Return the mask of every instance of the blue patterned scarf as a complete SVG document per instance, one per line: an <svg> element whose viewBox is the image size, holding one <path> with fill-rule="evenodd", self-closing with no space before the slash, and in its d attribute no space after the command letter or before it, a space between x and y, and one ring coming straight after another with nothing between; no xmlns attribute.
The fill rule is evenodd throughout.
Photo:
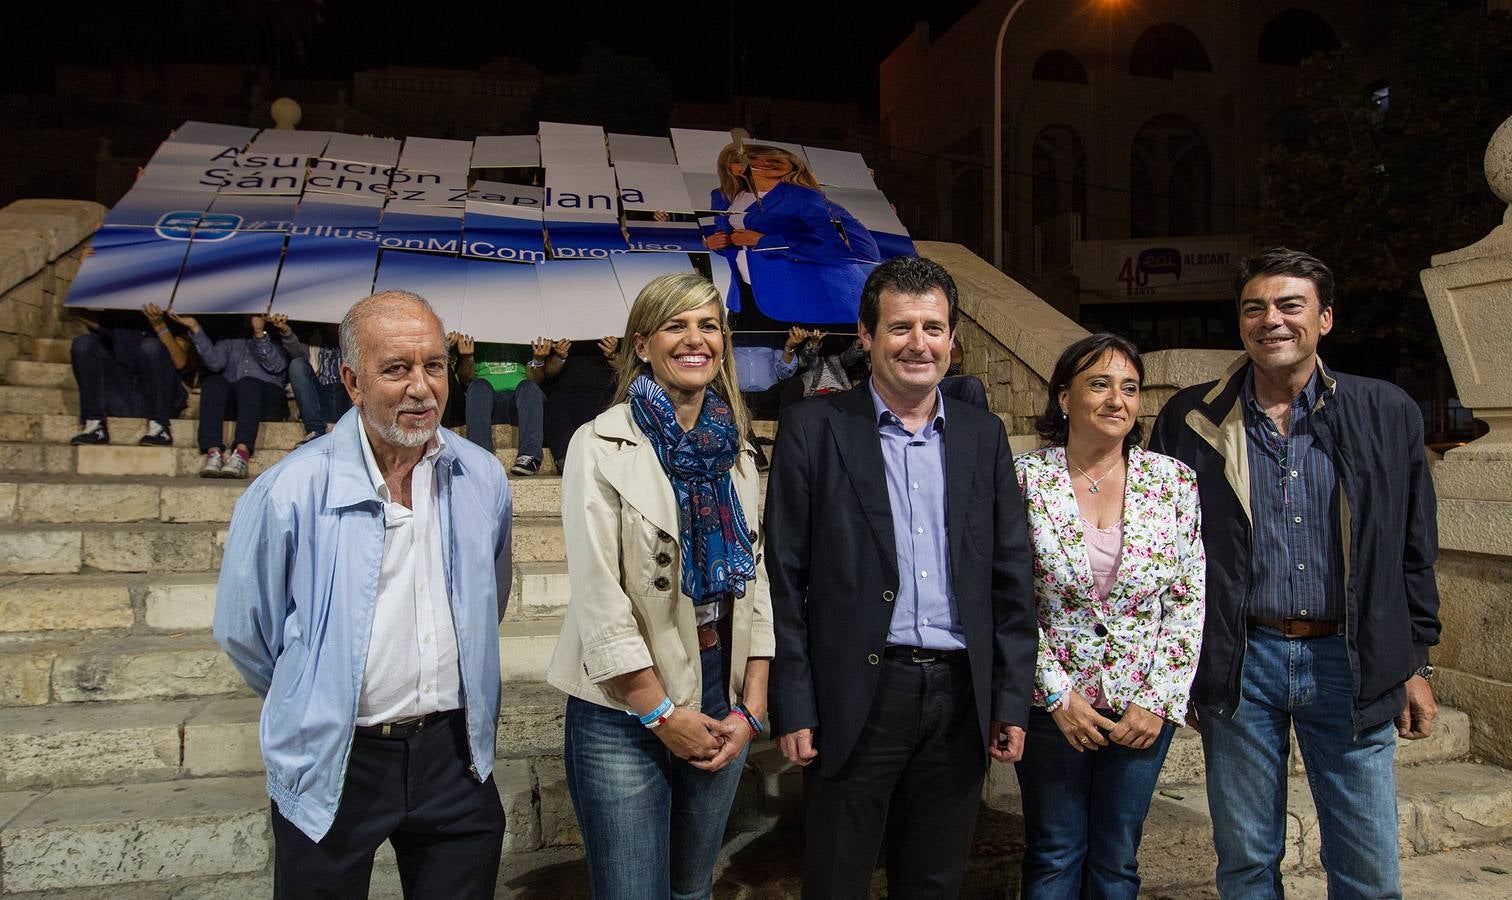
<svg viewBox="0 0 1512 900"><path fill-rule="evenodd" d="M738 431L729 405L711 390L707 390L696 427L685 432L676 420L675 409L664 389L644 373L631 382L628 399L633 418L648 439L672 485L677 499L682 553L681 589L696 605L717 600L727 592L743 597L746 583L755 577L753 550L745 519L729 473L740 453Z"/></svg>

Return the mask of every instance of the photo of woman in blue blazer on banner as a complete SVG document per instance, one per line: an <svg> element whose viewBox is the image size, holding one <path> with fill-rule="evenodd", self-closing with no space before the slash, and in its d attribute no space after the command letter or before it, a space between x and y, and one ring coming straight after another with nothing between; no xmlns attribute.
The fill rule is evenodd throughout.
<svg viewBox="0 0 1512 900"><path fill-rule="evenodd" d="M783 148L754 144L739 146L732 143L723 149L716 160L720 186L711 193L711 208L719 213L714 230L705 233L705 245L726 258L733 273L727 303L746 329L762 318L778 323L849 324L857 320L861 289L869 271L882 260L877 243L867 228L841 206L827 201L806 162Z"/></svg>

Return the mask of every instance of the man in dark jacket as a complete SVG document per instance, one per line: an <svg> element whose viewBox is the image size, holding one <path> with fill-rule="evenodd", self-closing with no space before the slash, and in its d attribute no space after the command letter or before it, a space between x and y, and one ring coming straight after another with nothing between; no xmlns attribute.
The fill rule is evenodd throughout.
<svg viewBox="0 0 1512 900"><path fill-rule="evenodd" d="M1149 447L1189 463L1198 473L1208 565L1207 615L1202 653L1192 695L1204 741L1208 795L1218 856L1217 885L1222 897L1280 897L1289 732L1294 725L1317 808L1330 896L1400 897L1394 764L1395 739L1428 737L1436 710L1429 682L1428 648L1439 639L1438 599L1433 570L1437 549L1435 500L1418 406L1391 383L1328 371L1318 359L1317 343L1333 326L1333 275L1322 262L1304 253L1278 248L1244 260L1235 279L1245 356L1222 379L1179 391L1160 412Z"/></svg>

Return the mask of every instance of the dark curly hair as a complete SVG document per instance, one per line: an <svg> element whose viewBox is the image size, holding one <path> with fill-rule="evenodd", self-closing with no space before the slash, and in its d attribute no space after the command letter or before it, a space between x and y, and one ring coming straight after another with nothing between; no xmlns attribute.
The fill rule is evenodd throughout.
<svg viewBox="0 0 1512 900"><path fill-rule="evenodd" d="M1060 406L1059 393L1068 388L1074 377L1092 366L1110 349L1125 356L1134 368L1143 387L1145 372L1141 356L1137 348L1130 340L1112 333L1102 332L1081 339L1068 346L1058 360L1051 375L1045 409L1035 422L1037 431L1046 443L1053 446L1066 446L1069 434L1069 423ZM1139 443L1142 437L1142 426L1137 420L1123 442L1125 451Z"/></svg>

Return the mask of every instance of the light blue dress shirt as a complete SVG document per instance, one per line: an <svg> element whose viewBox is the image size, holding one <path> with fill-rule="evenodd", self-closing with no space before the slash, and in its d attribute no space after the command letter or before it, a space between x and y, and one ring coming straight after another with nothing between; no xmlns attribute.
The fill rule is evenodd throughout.
<svg viewBox="0 0 1512 900"><path fill-rule="evenodd" d="M872 381L867 380L877 417L894 533L899 581L887 644L942 650L962 650L966 648L964 632L958 621L950 577L944 446L945 416L943 398L936 389L936 415L918 431L910 433L879 396Z"/></svg>
<svg viewBox="0 0 1512 900"><path fill-rule="evenodd" d="M734 353L740 392L754 392L767 390L779 381L790 377L797 371L799 360L796 353L790 362L784 361L782 348L769 347L734 347Z"/></svg>
<svg viewBox="0 0 1512 900"><path fill-rule="evenodd" d="M339 806L350 753L375 606L385 532L384 507L364 461L359 410L353 408L327 434L298 449L254 481L235 504L217 589L214 635L251 689L264 699L259 732L269 792L284 817L317 842L328 832ZM446 576L457 643L472 773L481 783L492 773L500 692L498 623L505 611L511 579L511 497L504 471L494 456L466 440L446 442L434 459L436 498Z"/></svg>

